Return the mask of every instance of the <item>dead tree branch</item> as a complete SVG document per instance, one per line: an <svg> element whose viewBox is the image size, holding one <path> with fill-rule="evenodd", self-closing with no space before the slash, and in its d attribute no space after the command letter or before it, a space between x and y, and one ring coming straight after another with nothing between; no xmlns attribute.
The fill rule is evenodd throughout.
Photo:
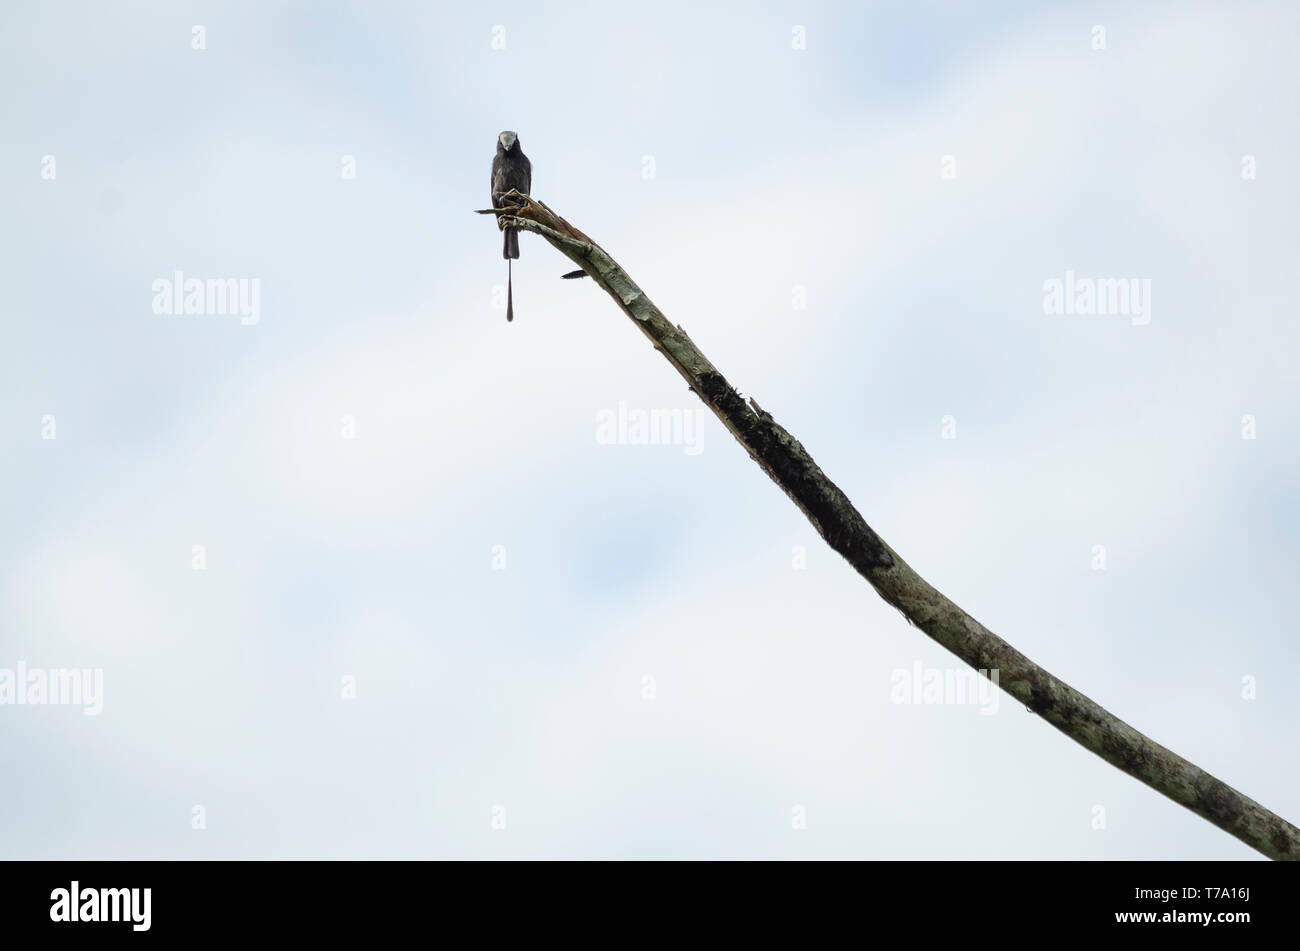
<svg viewBox="0 0 1300 951"><path fill-rule="evenodd" d="M802 511L828 544L852 565L884 599L921 630L976 670L999 671L999 685L1020 703L1090 751L1271 858L1300 860L1300 829L1138 731L1024 656L948 599L913 570L868 525L843 492L828 479L801 444L752 400L747 403L679 327L672 324L608 253L537 200L515 192L516 207L479 212L506 217L508 224L540 235L579 266L611 296L768 475Z"/></svg>

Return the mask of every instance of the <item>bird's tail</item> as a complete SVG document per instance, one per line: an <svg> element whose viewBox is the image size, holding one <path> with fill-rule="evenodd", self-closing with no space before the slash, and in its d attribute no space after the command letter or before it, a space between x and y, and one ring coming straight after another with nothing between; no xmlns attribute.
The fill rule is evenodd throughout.
<svg viewBox="0 0 1300 951"><path fill-rule="evenodd" d="M512 262L507 255L508 265L508 291L507 318L508 322L513 321L512 283Z"/></svg>
<svg viewBox="0 0 1300 951"><path fill-rule="evenodd" d="M520 256L517 229L512 227L508 227L504 229L504 239L503 256L507 259L518 259Z"/></svg>

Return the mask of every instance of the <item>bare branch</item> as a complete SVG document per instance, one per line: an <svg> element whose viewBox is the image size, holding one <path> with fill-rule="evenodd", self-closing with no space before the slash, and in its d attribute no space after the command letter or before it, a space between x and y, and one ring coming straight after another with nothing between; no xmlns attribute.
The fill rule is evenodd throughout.
<svg viewBox="0 0 1300 951"><path fill-rule="evenodd" d="M481 213L510 214L497 220L539 234L593 278L643 332L765 472L801 510L829 545L846 559L906 619L976 670L999 671L999 686L1035 714L1100 757L1273 859L1300 860L1300 829L1138 731L1033 662L969 615L921 577L869 527L845 494L827 478L801 444L751 399L748 405L681 329L672 325L608 253L538 200L512 191L517 207Z"/></svg>

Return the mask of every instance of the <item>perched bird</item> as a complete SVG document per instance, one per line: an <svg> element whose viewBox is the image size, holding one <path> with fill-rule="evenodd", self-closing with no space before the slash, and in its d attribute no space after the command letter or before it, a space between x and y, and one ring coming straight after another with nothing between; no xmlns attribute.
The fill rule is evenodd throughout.
<svg viewBox="0 0 1300 951"><path fill-rule="evenodd" d="M499 134L496 154L493 161L491 187L493 208L506 207L510 202L503 196L513 189L524 195L529 195L531 186L531 163L521 149L516 132L504 131ZM507 321L513 321L511 260L519 258L518 229L505 226L498 217L498 223L504 233L503 257L508 260L508 294Z"/></svg>

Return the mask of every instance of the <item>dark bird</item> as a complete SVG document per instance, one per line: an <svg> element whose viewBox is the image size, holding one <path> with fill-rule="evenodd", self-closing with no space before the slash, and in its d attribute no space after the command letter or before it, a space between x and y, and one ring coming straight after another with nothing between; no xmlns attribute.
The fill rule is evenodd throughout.
<svg viewBox="0 0 1300 951"><path fill-rule="evenodd" d="M531 163L521 149L516 132L504 131L499 134L496 154L493 161L491 186L493 208L502 208L512 204L504 195L513 189L524 195L529 195L531 186ZM503 257L509 262L519 257L518 229L504 226L499 216L498 223L504 233ZM511 264L508 262L508 295L507 320L512 321L513 317Z"/></svg>

